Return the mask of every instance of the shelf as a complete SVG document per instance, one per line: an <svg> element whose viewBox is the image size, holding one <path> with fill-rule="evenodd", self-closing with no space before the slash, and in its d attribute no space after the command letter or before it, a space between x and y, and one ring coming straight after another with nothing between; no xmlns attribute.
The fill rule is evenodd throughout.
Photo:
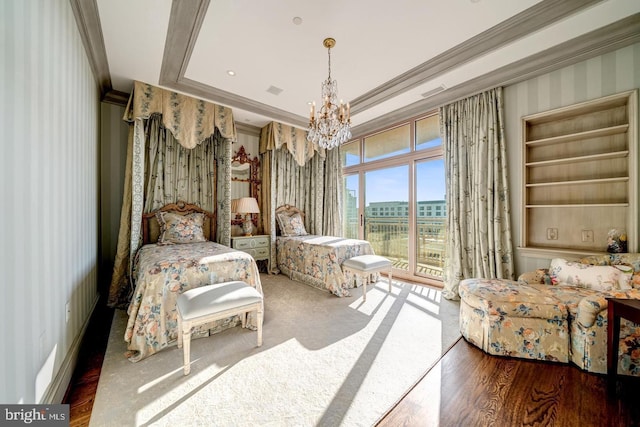
<svg viewBox="0 0 640 427"><path fill-rule="evenodd" d="M618 182L624 182L629 180L629 176L625 176L626 177L604 178L583 180L563 181L559 181L536 183L530 183L526 184L526 188L537 187L553 186L570 185L575 185L598 184L602 184Z"/></svg>
<svg viewBox="0 0 640 427"><path fill-rule="evenodd" d="M622 228L627 232L629 251L638 251L638 171L637 90L634 90L556 109L522 117L522 140L521 235L519 253L525 257L550 258L557 257L578 258L606 251L607 233L611 228ZM585 231L590 238L585 240Z"/></svg>
<svg viewBox="0 0 640 427"><path fill-rule="evenodd" d="M578 260L588 256L601 255L608 254L604 251L593 251L581 249L565 248L537 247L517 247L517 251L522 255L527 257L548 259L561 258L571 260Z"/></svg>
<svg viewBox="0 0 640 427"><path fill-rule="evenodd" d="M525 145L528 147L537 147L559 143L576 141L625 133L628 131L629 125L627 124L582 132L535 140L525 141Z"/></svg>
<svg viewBox="0 0 640 427"><path fill-rule="evenodd" d="M598 207L628 207L630 203L592 203L590 204L549 204L541 205L543 204L537 205L525 205L525 208L529 209L530 208L575 208Z"/></svg>
<svg viewBox="0 0 640 427"><path fill-rule="evenodd" d="M543 161L525 163L525 166L530 167L552 166L554 165L571 164L580 162L597 161L610 159L617 158L623 158L628 156L629 152L627 149L623 151L619 151L585 156L580 156Z"/></svg>

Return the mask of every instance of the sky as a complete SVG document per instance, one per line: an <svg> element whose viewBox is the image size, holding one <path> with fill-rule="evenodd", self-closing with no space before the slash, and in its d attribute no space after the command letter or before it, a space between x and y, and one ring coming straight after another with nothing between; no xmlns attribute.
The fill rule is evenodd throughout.
<svg viewBox="0 0 640 427"><path fill-rule="evenodd" d="M367 205L372 202L397 201L408 201L408 166L401 166L382 170L378 170L365 173L366 188L365 201ZM417 192L417 201L441 200L445 200L445 182L444 161L443 159L418 163L416 168ZM353 178L348 180L347 186L351 190L353 186L357 183L357 179Z"/></svg>

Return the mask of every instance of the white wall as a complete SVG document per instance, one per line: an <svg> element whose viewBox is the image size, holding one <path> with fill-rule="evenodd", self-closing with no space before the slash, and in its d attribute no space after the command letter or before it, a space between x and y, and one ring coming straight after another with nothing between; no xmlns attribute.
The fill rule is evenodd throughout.
<svg viewBox="0 0 640 427"><path fill-rule="evenodd" d="M0 4L0 86L2 149L0 153L0 214L2 255L0 261L2 295L0 305L2 350L0 354L0 403L60 402L70 376L80 336L97 298L98 160L99 94L68 0L2 0ZM65 319L67 301L70 308L69 321Z"/></svg>
<svg viewBox="0 0 640 427"><path fill-rule="evenodd" d="M610 95L640 87L640 42L629 46L505 88L504 95L507 147L511 201L513 241L515 252L516 274L542 267L548 267L550 259L528 258L519 256L516 247L521 245L520 232L522 210L520 196L522 185L522 148L521 117L527 115L561 107Z"/></svg>

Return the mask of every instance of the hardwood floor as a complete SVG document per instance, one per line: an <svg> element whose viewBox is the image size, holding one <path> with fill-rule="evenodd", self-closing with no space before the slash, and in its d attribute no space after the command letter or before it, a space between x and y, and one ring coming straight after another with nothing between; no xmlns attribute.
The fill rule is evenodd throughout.
<svg viewBox="0 0 640 427"><path fill-rule="evenodd" d="M608 394L606 376L584 372L573 365L490 356L461 338L408 394L378 423L379 427L394 426L527 426L640 426L640 407L639 403L640 378L623 377L618 380L615 393Z"/></svg>
<svg viewBox="0 0 640 427"><path fill-rule="evenodd" d="M615 393L607 393L606 377L584 372L571 365L489 356L461 338L394 408L378 423L379 427L394 426L581 426L640 426L640 378L619 378ZM91 319L80 353L78 363L63 403L70 403L70 427L88 426L114 310L100 304Z"/></svg>
<svg viewBox="0 0 640 427"><path fill-rule="evenodd" d="M109 308L100 300L91 318L79 353L77 365L62 403L70 404L70 427L88 426L99 379L114 312L114 309Z"/></svg>

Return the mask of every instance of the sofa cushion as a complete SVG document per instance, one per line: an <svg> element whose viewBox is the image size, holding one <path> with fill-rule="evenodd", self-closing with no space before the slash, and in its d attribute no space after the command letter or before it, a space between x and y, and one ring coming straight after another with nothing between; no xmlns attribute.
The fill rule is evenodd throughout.
<svg viewBox="0 0 640 427"><path fill-rule="evenodd" d="M571 320L577 320L587 327L592 325L598 312L606 308L606 303L605 294L599 291L568 285L560 286L532 285L532 287L545 294L562 302L569 314ZM602 303L602 308L599 307Z"/></svg>
<svg viewBox="0 0 640 427"><path fill-rule="evenodd" d="M580 262L585 264L600 265L628 266L632 268L633 272L629 281L629 285L634 288L640 289L640 253L614 253L616 254L595 255L582 258Z"/></svg>
<svg viewBox="0 0 640 427"><path fill-rule="evenodd" d="M607 291L624 289L628 289L630 276L616 267L610 266L591 265L578 262L572 262L560 258L556 258L551 261L550 270L553 284L567 285L602 291Z"/></svg>
<svg viewBox="0 0 640 427"><path fill-rule="evenodd" d="M460 282L459 290L460 296L470 306L474 309L480 310L491 316L508 317L523 317L566 320L568 313L564 305L553 294L541 292L535 287L510 280L498 279L477 279L465 279Z"/></svg>

